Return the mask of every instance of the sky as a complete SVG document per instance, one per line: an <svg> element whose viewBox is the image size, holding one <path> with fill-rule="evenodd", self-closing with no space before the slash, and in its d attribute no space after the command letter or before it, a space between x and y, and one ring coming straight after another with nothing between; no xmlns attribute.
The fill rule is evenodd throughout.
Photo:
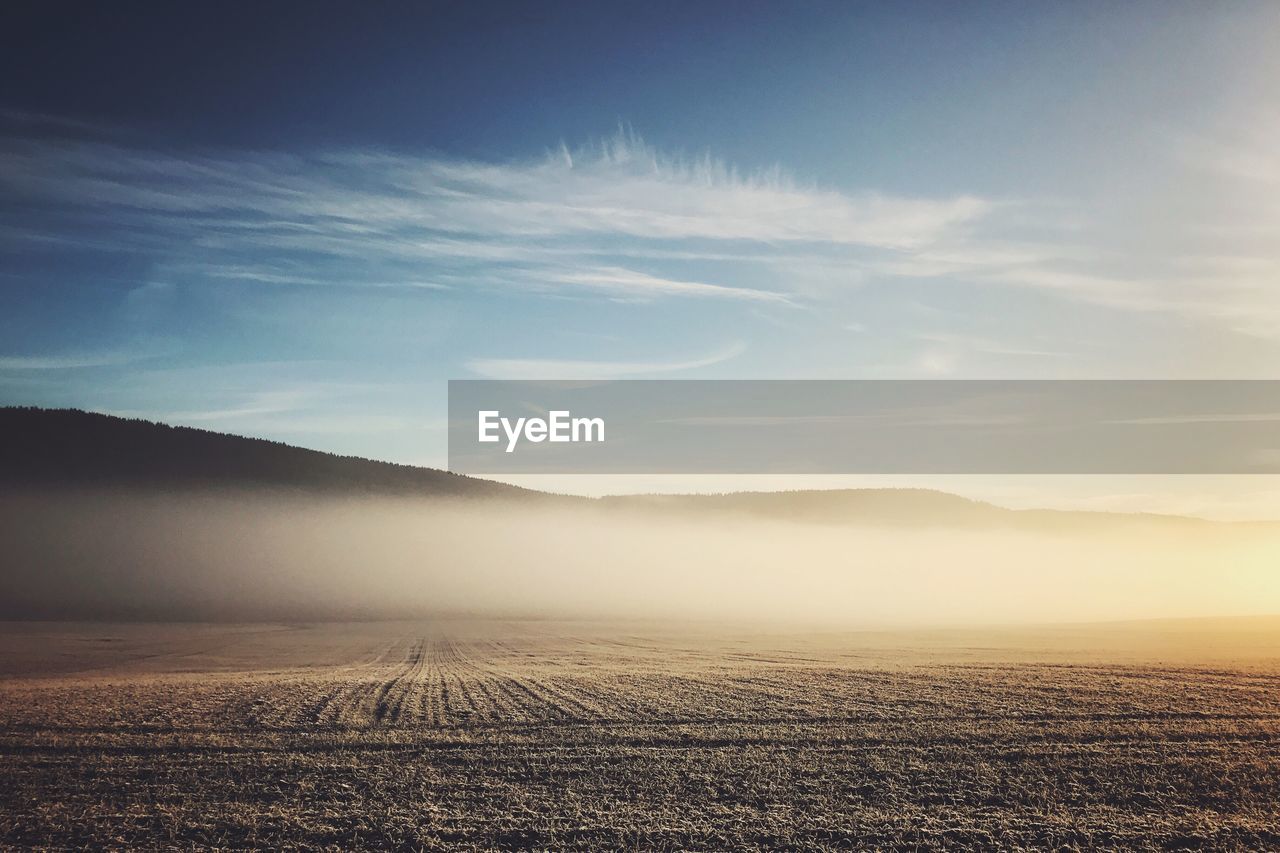
<svg viewBox="0 0 1280 853"><path fill-rule="evenodd" d="M69 4L14 2L0 14L0 404L71 406L269 438L340 453L441 467L445 460L445 381L451 378L1280 378L1280 6L1270 3L860 3L216 4ZM1280 486L1258 480L1222 488L1223 500L1280 506ZM1110 501L1131 487L1068 491Z"/></svg>

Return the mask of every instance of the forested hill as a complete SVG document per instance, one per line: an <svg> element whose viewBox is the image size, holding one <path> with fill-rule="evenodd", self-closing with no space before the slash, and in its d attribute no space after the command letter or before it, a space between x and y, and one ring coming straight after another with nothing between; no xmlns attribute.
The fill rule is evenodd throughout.
<svg viewBox="0 0 1280 853"><path fill-rule="evenodd" d="M137 486L171 488L274 487L314 492L467 497L541 497L541 493L439 470L336 455L266 440L69 409L0 408L0 486Z"/></svg>

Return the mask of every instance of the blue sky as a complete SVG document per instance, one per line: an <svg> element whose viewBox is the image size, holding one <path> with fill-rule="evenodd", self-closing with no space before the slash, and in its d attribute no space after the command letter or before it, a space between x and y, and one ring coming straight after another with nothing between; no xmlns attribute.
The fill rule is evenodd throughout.
<svg viewBox="0 0 1280 853"><path fill-rule="evenodd" d="M844 378L1275 378L1280 348L1280 7L1262 3L898 4L469 4L452 9L259 4L65 7L16 3L0 23L0 403L88 407L409 463L443 464L445 379L483 377Z"/></svg>

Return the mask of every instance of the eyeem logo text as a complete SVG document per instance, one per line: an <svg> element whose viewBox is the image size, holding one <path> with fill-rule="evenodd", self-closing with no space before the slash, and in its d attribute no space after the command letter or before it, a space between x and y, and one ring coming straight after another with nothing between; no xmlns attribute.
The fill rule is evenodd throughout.
<svg viewBox="0 0 1280 853"><path fill-rule="evenodd" d="M500 415L499 410L478 411L478 441L484 443L500 442L504 433L507 442L505 452L512 453L521 438L534 443L545 441L556 442L604 442L604 422L602 418L574 418L569 411L550 411L547 418L518 418L513 421Z"/></svg>

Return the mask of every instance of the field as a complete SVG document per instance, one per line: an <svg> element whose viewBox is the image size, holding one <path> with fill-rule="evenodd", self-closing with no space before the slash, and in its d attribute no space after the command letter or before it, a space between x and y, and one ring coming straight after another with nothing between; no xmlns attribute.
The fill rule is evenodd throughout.
<svg viewBox="0 0 1280 853"><path fill-rule="evenodd" d="M1280 621L1166 623L989 631L769 633L731 626L691 628L658 624L444 619L421 624L243 625L0 624L0 844L12 846L664 849L751 848L1280 848Z"/></svg>

